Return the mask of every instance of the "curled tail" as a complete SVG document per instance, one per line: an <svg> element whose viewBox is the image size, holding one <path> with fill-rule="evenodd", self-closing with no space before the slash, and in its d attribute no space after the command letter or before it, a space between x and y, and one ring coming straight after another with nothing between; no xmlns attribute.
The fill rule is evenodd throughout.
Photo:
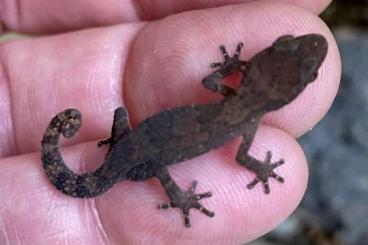
<svg viewBox="0 0 368 245"><path fill-rule="evenodd" d="M66 166L59 151L59 139L61 134L66 138L72 137L79 129L81 125L81 113L75 109L67 109L55 116L51 121L47 128L42 140L41 158L43 163L43 167L50 182L60 191L67 195L80 198L93 197L98 195L110 189L114 183L111 178L106 178L102 166L98 169L96 171L79 175L75 173Z"/></svg>

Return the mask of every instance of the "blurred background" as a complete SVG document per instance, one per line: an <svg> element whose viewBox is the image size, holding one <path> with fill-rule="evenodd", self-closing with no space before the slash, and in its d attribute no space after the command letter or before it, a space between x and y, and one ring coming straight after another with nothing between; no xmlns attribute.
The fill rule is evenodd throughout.
<svg viewBox="0 0 368 245"><path fill-rule="evenodd" d="M310 169L310 177L307 192L299 208L279 227L250 245L341 245L368 245L368 239L368 0L335 0L321 16L333 31L338 42L342 60L342 78L340 88L336 99L332 107L324 119L308 133L299 139L307 156Z"/></svg>

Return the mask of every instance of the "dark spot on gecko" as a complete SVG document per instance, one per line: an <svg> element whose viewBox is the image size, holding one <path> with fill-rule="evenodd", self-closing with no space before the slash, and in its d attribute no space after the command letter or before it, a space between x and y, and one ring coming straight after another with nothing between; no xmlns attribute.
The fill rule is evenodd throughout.
<svg viewBox="0 0 368 245"><path fill-rule="evenodd" d="M80 176L79 175L76 179L76 181L75 181L77 185L80 185L84 183L85 179L84 177Z"/></svg>
<svg viewBox="0 0 368 245"><path fill-rule="evenodd" d="M65 185L66 179L64 178L59 178L60 176L59 174L58 178L54 179L54 181L52 181L52 182L58 190L63 190Z"/></svg>
<svg viewBox="0 0 368 245"><path fill-rule="evenodd" d="M212 196L211 192L196 194L196 180L188 191L183 191L170 176L166 166L190 159L222 146L234 138L242 136L243 140L236 156L237 162L255 174L255 179L246 186L250 189L259 183L263 184L265 193L270 193L269 178L273 178L282 183L284 179L273 171L284 163L283 159L273 162L271 152L267 152L265 160L261 161L252 157L248 153L262 116L268 112L278 109L295 99L307 85L316 79L318 71L327 53L327 40L319 34L310 34L298 37L288 35L280 37L269 47L261 51L248 61L238 60L243 43L238 45L234 55L230 57L223 45L219 46L225 61L214 63L210 66L218 69L203 79L203 87L224 96L223 100L216 103L179 107L165 110L146 119L133 129L129 127L127 112L122 107L115 109L111 138L98 142L98 146L109 144L109 149L104 162L96 171L79 175L71 171L65 164L58 149L60 134L66 137L72 137L81 126L81 115L77 109L68 109L58 114L51 120L42 140L41 156L46 174L52 184L66 195L80 198L97 196L109 190L115 183L123 180L142 181L152 177L158 178L171 202L159 205L160 210L173 207L183 210L185 227L190 227L189 211L193 208L212 218L215 214L202 206L199 201ZM237 91L219 81L237 71L242 72L241 85Z"/></svg>
<svg viewBox="0 0 368 245"><path fill-rule="evenodd" d="M87 196L89 192L89 191L85 186L81 185L77 185L76 189L75 187L75 192L77 196Z"/></svg>

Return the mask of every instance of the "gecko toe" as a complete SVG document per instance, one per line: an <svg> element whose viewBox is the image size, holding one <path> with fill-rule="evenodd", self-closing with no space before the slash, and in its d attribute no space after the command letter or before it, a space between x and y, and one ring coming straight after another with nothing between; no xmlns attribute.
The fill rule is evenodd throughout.
<svg viewBox="0 0 368 245"><path fill-rule="evenodd" d="M222 65L222 63L220 62L214 62L216 63L211 63L210 66L211 68L215 68L223 66Z"/></svg>
<svg viewBox="0 0 368 245"><path fill-rule="evenodd" d="M254 188L260 181L260 179L256 177L254 180L247 185L247 188L250 189Z"/></svg>
<svg viewBox="0 0 368 245"><path fill-rule="evenodd" d="M243 49L244 43L240 42L239 42L237 46L236 53L235 51L234 57L238 58L240 54L242 47Z"/></svg>
<svg viewBox="0 0 368 245"><path fill-rule="evenodd" d="M199 211L203 213L209 217L214 217L215 213L207 209L202 205L198 203L194 205L193 208L195 208L199 210Z"/></svg>
<svg viewBox="0 0 368 245"><path fill-rule="evenodd" d="M225 61L230 59L229 55L224 45L220 45L220 50L222 53L225 60Z"/></svg>
<svg viewBox="0 0 368 245"><path fill-rule="evenodd" d="M190 228L191 226L190 218L189 217L189 212L188 214L184 214L184 220L185 226L186 228Z"/></svg>
<svg viewBox="0 0 368 245"><path fill-rule="evenodd" d="M270 164L270 165L272 168L273 169L278 167L279 166L284 164L286 162L282 159L280 159L280 160L274 163Z"/></svg>
<svg viewBox="0 0 368 245"><path fill-rule="evenodd" d="M264 189L264 193L267 194L271 193L270 192L270 189L268 181L264 181L266 182L263 182Z"/></svg>
<svg viewBox="0 0 368 245"><path fill-rule="evenodd" d="M191 188L189 189L188 193L193 194L194 193L198 183L197 181L193 181L192 184Z"/></svg>
<svg viewBox="0 0 368 245"><path fill-rule="evenodd" d="M160 204L158 205L158 209L167 209L175 207L177 207L171 203L163 203L165 204Z"/></svg>
<svg viewBox="0 0 368 245"><path fill-rule="evenodd" d="M196 199L199 200L204 199L202 198L207 198L212 197L212 192L205 192L207 193L197 194L196 195Z"/></svg>
<svg viewBox="0 0 368 245"><path fill-rule="evenodd" d="M273 172L270 174L270 178L271 177L275 179L281 183L285 183L283 182L285 181L283 177L280 176Z"/></svg>

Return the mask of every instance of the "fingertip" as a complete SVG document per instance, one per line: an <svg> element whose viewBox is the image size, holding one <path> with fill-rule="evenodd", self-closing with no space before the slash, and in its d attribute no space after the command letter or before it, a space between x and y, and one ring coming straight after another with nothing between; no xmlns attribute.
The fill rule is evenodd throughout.
<svg viewBox="0 0 368 245"><path fill-rule="evenodd" d="M259 184L250 190L244 188L246 183L250 183L254 179L254 174L240 166L237 173L233 173L233 180L241 180L231 184L236 187L230 190L225 187L218 191L222 193L237 192L231 195L237 197L232 200L227 200L225 207L229 204L229 209L238 211L235 213L228 211L225 213L231 213L229 217L233 219L228 227L239 227L239 243L243 242L248 242L270 231L286 219L297 207L301 201L307 188L308 176L308 167L306 158L302 149L298 142L285 132L276 128L264 125L260 127L249 154L260 160L265 159L267 150L272 150L272 156L271 162L275 162L282 158L285 159L285 163L275 169L275 173L283 179L283 183L271 177L268 182L269 188L269 193L265 194L263 185ZM225 199L227 197L222 194L221 198ZM234 177L237 175L244 175L241 177Z"/></svg>
<svg viewBox="0 0 368 245"><path fill-rule="evenodd" d="M221 53L217 51L219 44L225 42L226 46L232 49L240 41L244 41L244 47L240 55L242 60L247 60L265 48L270 46L274 40L283 35L288 34L298 36L310 33L318 33L323 35L327 38L329 46L328 54L319 71L317 80L307 87L305 91L294 101L282 109L267 116L264 122L287 131L295 137L301 135L314 126L328 110L337 92L339 84L341 69L340 58L336 43L332 34L326 25L315 15L301 8L284 4L274 4L267 2L256 2L243 5L229 6L203 11L197 11L176 15L148 25L137 38L131 53L131 59L127 67L126 99L127 105L133 113L134 121L139 122L148 116L165 108L220 100L220 98L202 88L200 81L205 75L210 73L209 63L221 60ZM135 96L137 92L146 99L143 107L140 97ZM147 39L151 40L150 44L145 43ZM268 27L273 22L272 28ZM181 91L178 97L177 91Z"/></svg>

